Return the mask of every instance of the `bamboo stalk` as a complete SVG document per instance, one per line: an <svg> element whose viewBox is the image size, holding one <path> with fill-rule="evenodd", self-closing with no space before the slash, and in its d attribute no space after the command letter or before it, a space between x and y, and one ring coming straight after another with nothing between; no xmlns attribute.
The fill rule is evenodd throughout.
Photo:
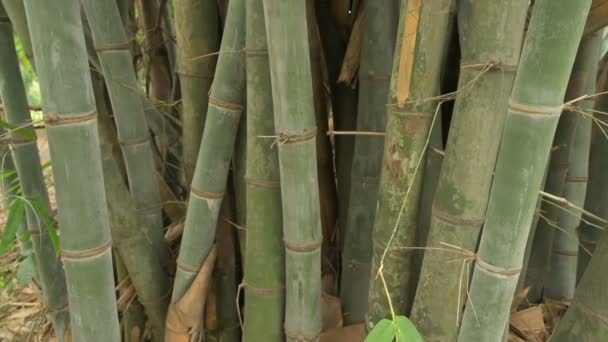
<svg viewBox="0 0 608 342"><path fill-rule="evenodd" d="M43 174L33 127L28 125L19 131L13 130L5 140L12 151L12 158L2 164L10 167L12 160L18 176L8 177L5 182L17 177L20 181L23 195L27 200L38 204L46 213L38 213L36 207L32 205L26 205L26 216L27 228L31 235L37 277L42 288L44 305L49 309L49 316L58 337L63 340L69 333L69 312L67 306L68 301L65 278L60 260L55 250L43 215L50 217L52 213ZM0 49L0 96L3 102L6 121L10 124L19 127L31 122L27 99L14 42L12 29L2 5L0 5L0 45L4 48ZM33 141L24 139L19 132L26 132L34 137ZM8 185L9 189L15 185Z"/></svg>
<svg viewBox="0 0 608 342"><path fill-rule="evenodd" d="M549 270L554 241L555 227L549 222L557 222L560 227L563 211L550 203L545 202L540 206L547 220L540 220L535 233L526 280L527 286L532 286L529 295L529 300L533 302L540 302L544 284ZM545 188L546 192L559 196L564 196L567 175L569 168L569 159L577 125L581 114L573 111L565 110L559 121L552 146L564 146L555 150L551 153ZM589 82L595 78L590 73L597 74L592 69L597 69L594 65L597 61L599 53L593 53L590 47L585 50L580 48L572 72L566 94L566 100L572 100L586 94L589 89Z"/></svg>
<svg viewBox="0 0 608 342"><path fill-rule="evenodd" d="M150 332L154 341L163 341L166 315L169 299L169 280L168 275L162 264L168 260L163 260L158 253L156 242L151 239L153 227L143 224L143 219L137 215L137 211L121 172L119 163L115 158L113 151L118 143L117 136L109 116L109 109L104 96L104 83L102 79L94 75L93 82L99 118L98 117L104 183L112 236L112 240L128 272L138 297L138 301L143 304L151 326Z"/></svg>
<svg viewBox="0 0 608 342"><path fill-rule="evenodd" d="M81 1L90 26L95 51L103 71L116 122L118 137L126 168L131 196L141 223L146 224L148 237L152 243L153 252L160 262L168 262L168 249L163 235L162 208L158 180L148 128L143 106L141 101L134 70L131 63L131 57L128 49L127 36L123 26L115 23L122 23L118 7L114 1L105 1L85 0Z"/></svg>
<svg viewBox="0 0 608 342"><path fill-rule="evenodd" d="M368 303L364 300L369 290L372 253L372 242L371 237L375 218L384 143L384 136L355 136L354 147L350 178L351 182L350 186L342 255L342 269L340 294L344 309L345 324L355 324L364 322ZM375 1L366 4L364 10L365 19L363 31L359 77L359 85L360 89L356 127L356 131L365 131L384 132L386 125L386 102L388 95L391 70L398 20L397 1L385 2Z"/></svg>
<svg viewBox="0 0 608 342"><path fill-rule="evenodd" d="M309 49L309 41L306 17L307 4L303 1L289 2L278 0L264 0L264 14L268 44L276 136L275 140L279 156L284 239L286 260L285 279L286 288L285 323L284 327L287 341L317 341L321 330L321 252L322 236L321 217L318 188L316 137L319 133L315 127L315 111L313 95L313 82Z"/></svg>
<svg viewBox="0 0 608 342"><path fill-rule="evenodd" d="M182 96L182 122L183 162L187 185L191 184L203 130L207 110L208 96L214 74L217 56L196 60L194 58L214 52L219 48L220 36L219 14L216 0L206 0L202 1L190 0L176 0L174 6L177 38L178 66L178 72Z"/></svg>
<svg viewBox="0 0 608 342"><path fill-rule="evenodd" d="M86 55L86 50L79 3L74 0L65 0L50 2L42 0L27 0L25 5L44 106L45 118L56 188L62 255L68 288L72 336L74 341L119 341L120 337L116 303L114 293L114 280L111 256L111 240L106 205L94 98Z"/></svg>
<svg viewBox="0 0 608 342"><path fill-rule="evenodd" d="M490 191L494 168L509 97L517 66L528 4L526 0L486 1L462 2L459 8L459 22L462 57L458 91L444 158L431 213L430 231L425 247L432 248L447 244L454 245L465 250L474 250L483 224ZM463 262L449 262L455 258L454 252L429 250L425 253L411 316L422 335L429 340L453 341L457 338L459 318L466 298L463 286Z"/></svg>
<svg viewBox="0 0 608 342"><path fill-rule="evenodd" d="M608 96L603 95L598 97L595 106L596 113L593 116L594 123L591 135L590 143L589 164L589 180L586 193L584 209L602 218L608 218L608 207L603 204L608 202L608 179L605 172L608 168L608 161L605 157L608 152L608 140L604 134L606 129L604 125L608 122L608 117L600 112L608 112ZM602 227L608 227L608 224L596 218L593 218L587 222L582 222L578 228L578 236L580 245L579 249L577 267L577 281L581 278L591 258L590 253L594 253L597 243L604 234L604 230L598 229L595 225ZM608 88L608 69L604 69L598 81L598 91L604 92Z"/></svg>
<svg viewBox="0 0 608 342"><path fill-rule="evenodd" d="M177 302L189 287L210 250L213 244L220 208L227 184L229 167L239 122L243 108L245 79L241 53L245 39L245 9L242 0L230 0L226 26L221 43L220 52L216 69L214 85L211 90L206 121L190 193L183 236L177 263L177 269L172 298L172 303Z"/></svg>
<svg viewBox="0 0 608 342"><path fill-rule="evenodd" d="M570 301L573 297L576 285L578 246L577 229L581 221L581 213L572 213L562 209L557 223L562 228L555 231L550 263L545 281L544 296L549 299ZM568 164L568 172L565 182L564 196L568 199L568 206L583 207L586 195L588 174L590 138L592 119L579 114L574 134L570 148ZM575 65L580 64L580 75L573 74L573 77L580 76L585 84L581 85L584 94L594 94L599 57L600 39L599 33L595 33L585 37L581 43ZM595 98L586 100L581 104L582 110L593 110Z"/></svg>
<svg viewBox="0 0 608 342"><path fill-rule="evenodd" d="M509 108L498 155L495 174L483 232L477 253L473 275L458 341L498 341L503 337L511 303L521 269L526 242L551 146L551 141L555 132L568 82L590 4L590 0L573 2L557 2L549 0L536 0L525 44L510 99ZM544 89L541 96L538 89ZM547 25L552 22L560 25Z"/></svg>
<svg viewBox="0 0 608 342"><path fill-rule="evenodd" d="M142 21L144 36L144 54L147 59L147 66L149 73L150 96L155 100L167 103L171 99L172 80L171 70L167 51L163 41L163 36L159 18L159 0L137 0L138 8Z"/></svg>
<svg viewBox="0 0 608 342"><path fill-rule="evenodd" d="M402 1L398 34L388 99L386 135L385 140L377 210L372 238L373 250L367 319L369 329L382 319L391 317L393 312L397 315L408 315L412 305L415 288L415 251L407 248L416 246L418 235L417 221L426 151L432 122L439 111L439 102L435 99L440 86L441 70L447 38L450 8L450 0L411 1Z"/></svg>
<svg viewBox="0 0 608 342"><path fill-rule="evenodd" d="M608 272L605 271L605 266L608 261L608 235L604 234L600 240L588 266L578 285L573 299L566 313L559 322L559 324L550 339L551 342L588 341L602 341L608 334L608 329L605 323L605 318L608 313L608 297L605 292L605 285L608 280Z"/></svg>
<svg viewBox="0 0 608 342"><path fill-rule="evenodd" d="M2 3L7 14L13 26L13 29L18 36L21 42L26 56L29 60L33 68L35 69L35 65L33 57L32 46L28 28L24 5L24 0L2 0Z"/></svg>
<svg viewBox="0 0 608 342"><path fill-rule="evenodd" d="M246 262L244 275L245 291L245 304L244 313L245 319L243 337L245 341L264 341L273 342L285 340L283 325L285 298L285 262L284 258L279 165L277 150L270 139L259 138L260 135L271 135L275 132L268 51L264 21L263 0L246 0L247 25L246 32L246 49L253 52L246 55L247 71L247 154L249 158L246 175L247 185L247 244L250 248L246 250L245 258Z"/></svg>

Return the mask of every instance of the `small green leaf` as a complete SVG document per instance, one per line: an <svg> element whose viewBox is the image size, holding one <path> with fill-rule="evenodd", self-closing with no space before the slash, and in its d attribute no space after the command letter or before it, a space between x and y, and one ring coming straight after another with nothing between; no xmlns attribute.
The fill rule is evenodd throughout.
<svg viewBox="0 0 608 342"><path fill-rule="evenodd" d="M393 325L393 321L387 319L383 319L375 325L366 338L364 342L392 342L396 335L396 331Z"/></svg>
<svg viewBox="0 0 608 342"><path fill-rule="evenodd" d="M407 317L403 316L397 316L394 322L395 323L398 342L424 342L421 336L414 325Z"/></svg>
<svg viewBox="0 0 608 342"><path fill-rule="evenodd" d="M20 264L16 274L16 278L19 285L24 286L28 285L33 279L35 275L35 270L34 266L33 257L30 255L23 259Z"/></svg>
<svg viewBox="0 0 608 342"><path fill-rule="evenodd" d="M4 127L6 129L15 133L23 138L27 140L33 141L36 140L36 136L34 132L28 129L24 128L20 128L3 120L0 120L0 126Z"/></svg>
<svg viewBox="0 0 608 342"><path fill-rule="evenodd" d="M17 232L21 226L23 221L24 213L24 207L25 203L22 199L16 198L12 203L9 208L9 212L5 228L4 233L0 242L0 255L6 253L12 246Z"/></svg>
<svg viewBox="0 0 608 342"><path fill-rule="evenodd" d="M19 239L19 241L23 243L28 241L30 238L31 234L29 230L27 230Z"/></svg>
<svg viewBox="0 0 608 342"><path fill-rule="evenodd" d="M0 175L0 180L13 176L17 173L16 172L15 170L10 170L5 172Z"/></svg>
<svg viewBox="0 0 608 342"><path fill-rule="evenodd" d="M50 160L46 162L41 165L41 166L43 170L50 167L51 166L51 162Z"/></svg>
<svg viewBox="0 0 608 342"><path fill-rule="evenodd" d="M60 239L57 230L54 225L52 220L51 220L50 216L45 207L36 201L31 201L30 204L35 208L38 213L43 219L47 228L52 243L55 251L58 256L60 253Z"/></svg>

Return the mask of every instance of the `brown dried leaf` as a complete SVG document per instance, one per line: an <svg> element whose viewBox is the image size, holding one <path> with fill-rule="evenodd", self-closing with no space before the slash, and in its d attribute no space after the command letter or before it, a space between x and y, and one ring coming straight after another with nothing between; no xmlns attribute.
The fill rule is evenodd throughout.
<svg viewBox="0 0 608 342"><path fill-rule="evenodd" d="M359 324L357 325L353 325L341 328L333 329L323 333L320 336L320 342L364 342L366 335L366 330L364 324Z"/></svg>

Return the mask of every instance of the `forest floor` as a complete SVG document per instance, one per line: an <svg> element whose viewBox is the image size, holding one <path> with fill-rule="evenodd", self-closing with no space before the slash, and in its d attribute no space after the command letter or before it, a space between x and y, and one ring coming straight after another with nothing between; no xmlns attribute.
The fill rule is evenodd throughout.
<svg viewBox="0 0 608 342"><path fill-rule="evenodd" d="M24 285L19 283L19 268L22 257L19 250L16 248L0 257L0 341L37 342L58 341L52 334L51 326L45 316L45 311L42 301L42 293L34 281ZM509 342L543 342L547 340L552 330L556 325L565 307L559 303L546 303L538 305L534 305L522 310L516 310L525 299L526 291L515 295L511 317ZM349 332L336 329L336 334L331 333L327 335L333 342L352 341L353 334L358 336L354 339L362 339L363 329ZM44 130L37 130L39 150L42 164L49 161L50 157L47 138ZM335 298L329 315L325 312L324 321L331 322L335 326L341 326L341 315L340 304L336 297L330 297ZM46 168L44 172L52 207L55 211L55 195L50 168ZM0 236L3 231L6 222L7 212L1 207L0 214Z"/></svg>

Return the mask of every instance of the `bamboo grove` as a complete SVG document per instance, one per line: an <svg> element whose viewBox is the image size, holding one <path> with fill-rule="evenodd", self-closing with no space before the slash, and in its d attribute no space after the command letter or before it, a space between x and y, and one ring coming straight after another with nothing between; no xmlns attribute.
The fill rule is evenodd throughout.
<svg viewBox="0 0 608 342"><path fill-rule="evenodd" d="M221 341L225 342L334 341L404 342L603 341L608 335L608 294L606 290L608 253L608 139L608 0L0 0L0 135L2 204L7 217L0 244L0 253L17 252L34 267L32 287L38 288L46 317L58 341ZM37 142L41 133L48 137L54 192L48 190ZM28 69L40 86L41 103L32 103L25 80ZM32 119L41 106L42 120ZM525 327L537 320L536 330Z"/></svg>

